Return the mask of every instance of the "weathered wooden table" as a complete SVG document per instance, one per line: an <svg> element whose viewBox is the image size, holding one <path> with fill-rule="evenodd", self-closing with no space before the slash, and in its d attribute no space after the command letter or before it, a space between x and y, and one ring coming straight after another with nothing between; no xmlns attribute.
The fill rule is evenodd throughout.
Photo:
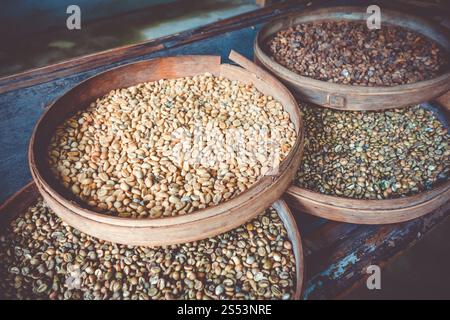
<svg viewBox="0 0 450 320"><path fill-rule="evenodd" d="M209 54L222 56L225 62L231 48L252 59L253 55L253 41L257 32L264 22L284 13L305 8L307 1L288 1L192 30L159 39L78 58L57 64L6 77L0 79L0 173L0 204L31 180L27 162L27 146L33 128L44 107L81 81L100 72L119 65L160 56L191 54ZM365 282L367 277L366 268L372 264L383 266L392 258L419 240L421 236L443 221L450 213L450 202L439 209L425 217L401 224L378 226L369 226L332 222L308 216L296 211L297 223L303 235L306 271L304 290L304 298L309 299L341 298L355 287ZM313 6L341 4L345 1L318 1L311 1ZM30 185L22 196L26 199L35 195L35 189ZM421 14L435 15L435 13L422 9ZM363 1L352 1L352 4L367 3ZM385 4L395 8L395 4Z"/></svg>

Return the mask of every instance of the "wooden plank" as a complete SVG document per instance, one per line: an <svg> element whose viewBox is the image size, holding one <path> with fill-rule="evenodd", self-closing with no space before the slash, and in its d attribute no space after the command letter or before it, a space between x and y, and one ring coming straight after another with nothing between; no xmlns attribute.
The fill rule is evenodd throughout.
<svg viewBox="0 0 450 320"><path fill-rule="evenodd" d="M306 277L304 299L329 299L345 297L355 286L363 284L367 278L366 270L369 265L376 264L382 268L394 257L413 245L424 235L450 215L450 203L447 203L436 211L421 218L400 224L372 226L348 225L341 227L349 232L343 239L333 236L338 225L331 226L325 225L316 231L313 236L304 237L304 252L308 253L305 259L306 266ZM330 244L317 249L308 247L311 243L315 244L318 237L323 237L322 243Z"/></svg>
<svg viewBox="0 0 450 320"><path fill-rule="evenodd" d="M344 223L328 221L320 227L315 230L306 237L304 241L304 247L305 255L308 256L313 255L314 253L327 251L331 248L336 245L336 242L342 242L350 238L353 232L358 229L360 225Z"/></svg>

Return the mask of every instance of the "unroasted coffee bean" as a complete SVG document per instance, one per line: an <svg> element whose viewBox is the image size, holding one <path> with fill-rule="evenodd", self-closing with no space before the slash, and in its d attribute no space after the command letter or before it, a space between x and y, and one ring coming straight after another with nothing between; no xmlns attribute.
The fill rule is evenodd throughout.
<svg viewBox="0 0 450 320"><path fill-rule="evenodd" d="M326 21L300 24L278 32L267 44L269 53L277 62L300 75L319 80L335 83L368 86L392 86L417 82L430 79L446 71L449 66L449 53L435 42L410 30L401 27L383 24L379 30L369 30L365 23L344 21L336 22Z"/></svg>
<svg viewBox="0 0 450 320"><path fill-rule="evenodd" d="M294 293L296 269L292 246L282 222L275 210L269 209L247 224L215 237L190 243L154 248L121 245L103 241L87 235L63 223L40 199L22 215L15 219L0 237L0 298L15 299L188 299L291 299ZM267 249L262 256L254 254L261 243ZM249 230L248 225L254 226Z"/></svg>
<svg viewBox="0 0 450 320"><path fill-rule="evenodd" d="M297 174L296 184L301 187L325 194L362 199L386 199L406 196L429 190L437 183L448 180L450 172L450 151L448 131L432 113L417 106L380 112L368 111L356 112L340 111L304 104L302 108L306 135L303 160Z"/></svg>
<svg viewBox="0 0 450 320"><path fill-rule="evenodd" d="M199 76L151 82L113 91L92 103L87 109L79 112L58 127L48 151L49 164L54 174L75 196L95 210L104 213L133 218L155 218L187 214L200 209L220 204L248 189L286 157L296 140L296 133L289 115L278 101L259 92L253 85L205 74Z"/></svg>

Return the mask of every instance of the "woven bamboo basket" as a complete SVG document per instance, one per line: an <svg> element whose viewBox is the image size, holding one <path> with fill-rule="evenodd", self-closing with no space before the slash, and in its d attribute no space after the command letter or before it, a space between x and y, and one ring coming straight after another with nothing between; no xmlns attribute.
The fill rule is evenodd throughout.
<svg viewBox="0 0 450 320"><path fill-rule="evenodd" d="M102 239L125 244L154 246L188 242L207 238L231 230L254 217L280 198L289 185L301 160L303 148L303 127L299 110L296 101L287 89L276 79L237 53L232 52L229 57L243 67L220 63L220 56L184 56L159 58L118 67L95 76L81 83L66 93L49 106L38 122L32 135L29 147L29 164L34 181L45 200L56 213L69 224L88 234ZM298 139L287 157L282 161L276 174L263 176L252 187L233 198L221 204L180 216L155 219L139 219L123 218L94 212L68 192L52 175L46 159L46 151L56 127L69 117L93 101L114 89L128 87L142 82L198 75L206 72L246 83L253 83L258 90L277 99L289 114L297 132Z"/></svg>
<svg viewBox="0 0 450 320"><path fill-rule="evenodd" d="M289 239L292 244L292 248L295 259L296 267L296 285L293 299L297 300L301 298L304 275L304 260L301 237L295 220L284 200L278 200L271 206L276 210L286 229ZM0 234L5 231L6 228L12 220L22 214L37 201L40 195L35 183L31 182L8 199L0 206Z"/></svg>
<svg viewBox="0 0 450 320"><path fill-rule="evenodd" d="M285 194L285 199L291 207L300 212L304 212L318 217L341 222L360 224L390 224L408 221L425 215L444 205L450 201L450 180L433 189L416 195L403 198L382 200L362 200L350 199L322 194L292 185Z"/></svg>
<svg viewBox="0 0 450 320"><path fill-rule="evenodd" d="M266 48L266 43L279 31L301 23L327 21L366 21L367 17L366 8L358 7L330 7L296 12L280 17L264 25L255 39L254 48L255 62L269 71L285 83L302 100L326 107L344 110L378 110L402 107L432 100L450 90L450 70L446 70L440 75L432 79L409 84L386 87L370 87L330 83L299 75L283 66L270 57ZM389 10L382 9L382 23L404 27L423 35L435 41L450 53L450 38L448 30L423 19L411 15Z"/></svg>
<svg viewBox="0 0 450 320"><path fill-rule="evenodd" d="M431 190L414 195L400 198L380 200L360 200L323 194L292 185L285 194L285 199L291 207L297 211L306 213L323 218L336 221L359 224L387 224L403 222L417 218L427 214L450 202L450 179L436 184ZM420 104L422 108L432 111L440 122L449 130L450 112L438 102Z"/></svg>

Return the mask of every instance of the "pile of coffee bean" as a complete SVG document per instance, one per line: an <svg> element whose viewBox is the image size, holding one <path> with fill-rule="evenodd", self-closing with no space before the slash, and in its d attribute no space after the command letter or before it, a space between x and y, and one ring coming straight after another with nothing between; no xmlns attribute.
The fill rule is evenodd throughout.
<svg viewBox="0 0 450 320"><path fill-rule="evenodd" d="M252 85L206 74L198 76L154 81L112 91L66 121L57 128L48 151L49 164L56 178L76 197L98 212L132 218L157 218L187 214L200 209L220 204L248 189L286 157L296 140L296 131L289 115L278 101L260 92Z"/></svg>
<svg viewBox="0 0 450 320"><path fill-rule="evenodd" d="M0 238L0 298L13 299L215 299L290 299L294 296L296 267L292 246L283 223L274 209L269 209L250 222L231 231L212 238L184 244L154 248L121 245L99 240L83 233L63 223L40 199L36 204L30 207L27 212L14 220Z"/></svg>
<svg viewBox="0 0 450 320"><path fill-rule="evenodd" d="M369 30L365 23L344 21L335 22L326 21L301 24L279 31L267 44L270 55L279 63L292 71L304 76L319 80L335 83L368 86L392 86L417 82L430 79L446 71L449 65L449 54L435 42L410 30L401 27L383 24L380 29Z"/></svg>
<svg viewBox="0 0 450 320"><path fill-rule="evenodd" d="M306 134L304 156L296 177L296 184L301 187L325 194L361 199L386 199L412 195L431 188L437 183L447 180L450 174L450 137L448 131L432 112L417 106L380 112L369 111L363 112L340 111L303 104L302 110Z"/></svg>

